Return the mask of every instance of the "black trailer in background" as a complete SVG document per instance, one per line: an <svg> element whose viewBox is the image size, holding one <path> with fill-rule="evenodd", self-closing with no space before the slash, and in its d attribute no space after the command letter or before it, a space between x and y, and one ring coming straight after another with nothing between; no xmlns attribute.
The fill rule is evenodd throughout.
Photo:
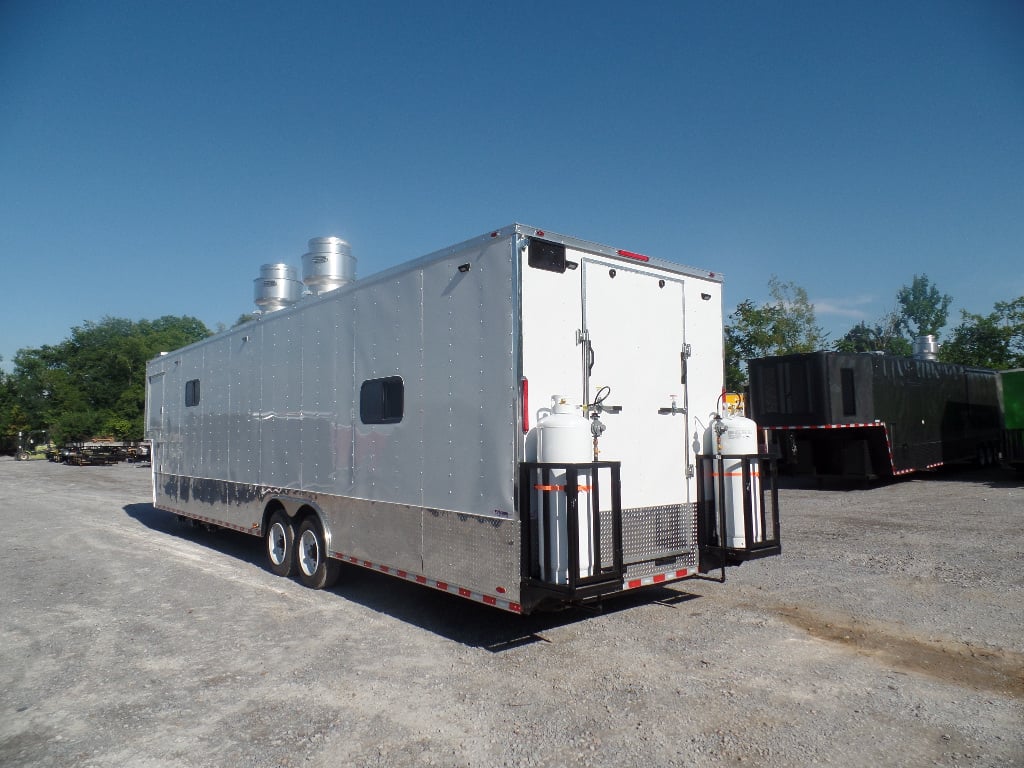
<svg viewBox="0 0 1024 768"><path fill-rule="evenodd" d="M803 475L884 478L958 462L996 463L1002 433L996 372L929 360L868 353L819 352L757 358L748 362L750 386L749 401L753 419L769 432L773 452L778 454L780 471Z"/></svg>

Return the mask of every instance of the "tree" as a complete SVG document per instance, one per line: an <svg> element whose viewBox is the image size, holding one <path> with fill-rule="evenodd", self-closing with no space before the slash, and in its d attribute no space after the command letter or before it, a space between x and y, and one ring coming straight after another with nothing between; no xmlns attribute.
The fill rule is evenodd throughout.
<svg viewBox="0 0 1024 768"><path fill-rule="evenodd" d="M30 430L49 429L57 441L80 440L100 434L109 434L124 439L142 439L146 362L160 352L179 348L211 335L205 325L195 318L166 316L153 321L137 321L108 317L99 322L90 321L72 329L70 337L57 345L18 351L10 378L14 401L19 407Z"/></svg>
<svg viewBox="0 0 1024 768"><path fill-rule="evenodd" d="M9 450L14 444L18 431L22 428L24 417L17 405L12 381L9 375L0 366L0 451ZM0 363L4 359L0 355Z"/></svg>
<svg viewBox="0 0 1024 768"><path fill-rule="evenodd" d="M823 347L828 335L817 325L814 307L808 298L806 290L792 282L781 282L774 274L769 281L770 302L758 306L748 299L739 303L725 328L726 388L738 392L746 382L745 361L756 357L814 351Z"/></svg>
<svg viewBox="0 0 1024 768"><path fill-rule="evenodd" d="M915 275L911 284L900 289L897 295L897 300L900 307L900 325L913 338L925 335L933 335L937 338L947 322L949 307L952 301L951 296L940 293L925 274Z"/></svg>
<svg viewBox="0 0 1024 768"><path fill-rule="evenodd" d="M884 316L879 322L869 326L866 322L858 323L839 340L835 344L835 350L845 352L878 352L891 355L908 356L912 353L911 343L901 334L901 316L895 311Z"/></svg>
<svg viewBox="0 0 1024 768"><path fill-rule="evenodd" d="M939 357L942 361L1002 370L1024 366L1024 296L1009 302L997 302L989 315L980 315L962 311L961 323L954 329L952 338L940 347Z"/></svg>

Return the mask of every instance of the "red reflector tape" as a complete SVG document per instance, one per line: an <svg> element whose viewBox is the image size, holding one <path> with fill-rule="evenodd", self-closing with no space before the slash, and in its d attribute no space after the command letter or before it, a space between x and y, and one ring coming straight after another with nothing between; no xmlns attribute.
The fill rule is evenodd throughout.
<svg viewBox="0 0 1024 768"><path fill-rule="evenodd" d="M649 261L649 257L645 255L620 249L617 251L618 255L628 258L640 261L647 262Z"/></svg>
<svg viewBox="0 0 1024 768"><path fill-rule="evenodd" d="M330 551L330 557L390 575L396 575L404 579L428 586L481 603L496 607L516 613L522 613L522 606L516 603L508 602L492 595L480 594L468 588L450 584L443 581L429 579L425 576L416 574L388 565L376 563L340 552ZM503 595L507 593L507 589L501 585L495 588L498 594Z"/></svg>
<svg viewBox="0 0 1024 768"><path fill-rule="evenodd" d="M535 490L546 491L562 491L567 487L563 485L539 485L534 485ZM592 486L588 485L580 485L576 487L578 491L588 492L592 490Z"/></svg>

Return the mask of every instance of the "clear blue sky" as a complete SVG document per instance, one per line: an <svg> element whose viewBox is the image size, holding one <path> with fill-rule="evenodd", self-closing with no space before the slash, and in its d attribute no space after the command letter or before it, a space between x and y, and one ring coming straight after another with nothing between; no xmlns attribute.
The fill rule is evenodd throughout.
<svg viewBox="0 0 1024 768"><path fill-rule="evenodd" d="M367 2L0 0L0 353L8 370L16 349L58 343L85 320L193 315L213 327L252 309L252 283L262 263L284 260L298 265L309 237L334 234L350 241L362 276L515 221L726 273L726 312L745 298L764 302L771 274L806 287L822 325L836 338L860 319L872 321L894 307L896 290L921 272L955 299L951 327L962 309L987 314L994 302L1024 296L1024 1L806 2Z"/></svg>

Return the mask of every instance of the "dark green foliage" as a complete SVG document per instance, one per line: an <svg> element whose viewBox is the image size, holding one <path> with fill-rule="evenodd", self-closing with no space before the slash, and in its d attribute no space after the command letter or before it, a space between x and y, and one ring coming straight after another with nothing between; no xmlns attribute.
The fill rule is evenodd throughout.
<svg viewBox="0 0 1024 768"><path fill-rule="evenodd" d="M773 275L769 281L771 301L757 307L750 299L742 301L729 317L730 322L725 327L725 368L726 388L731 391L741 391L746 382L745 360L764 356L815 351L824 345L827 335L817 324L813 305L809 300L805 289L791 282L782 283Z"/></svg>
<svg viewBox="0 0 1024 768"><path fill-rule="evenodd" d="M0 429L6 436L21 430L48 430L52 438L60 443L103 435L125 440L137 440L143 437L146 362L161 352L173 350L211 335L204 324L195 318L166 316L158 319L137 321L108 317L99 322L90 321L72 329L69 338L54 346L47 345L37 349L21 349L15 356L13 373L0 379Z"/></svg>
<svg viewBox="0 0 1024 768"><path fill-rule="evenodd" d="M1009 302L997 302L992 313L983 316L962 311L961 323L954 329L952 338L941 346L939 356L943 361L1002 370L1024 367L1024 296Z"/></svg>
<svg viewBox="0 0 1024 768"><path fill-rule="evenodd" d="M880 322L872 325L862 322L856 325L835 343L835 350L845 352L880 352L886 354L901 356L908 356L912 354L912 344L901 333L901 317L894 312L883 318Z"/></svg>
<svg viewBox="0 0 1024 768"><path fill-rule="evenodd" d="M850 352L877 352L899 356L910 356L913 352L913 339L923 335L939 336L941 329L945 327L952 296L939 293L926 274L914 275L911 285L904 285L896 294L897 309L885 315L876 323L872 324L862 321L849 330L834 346L837 351Z"/></svg>
<svg viewBox="0 0 1024 768"><path fill-rule="evenodd" d="M897 295L897 300L901 308L900 312L901 326L913 338L924 335L933 335L937 338L941 330L946 325L949 307L952 301L952 296L940 294L936 286L932 285L926 274L914 275L911 285L902 287Z"/></svg>

